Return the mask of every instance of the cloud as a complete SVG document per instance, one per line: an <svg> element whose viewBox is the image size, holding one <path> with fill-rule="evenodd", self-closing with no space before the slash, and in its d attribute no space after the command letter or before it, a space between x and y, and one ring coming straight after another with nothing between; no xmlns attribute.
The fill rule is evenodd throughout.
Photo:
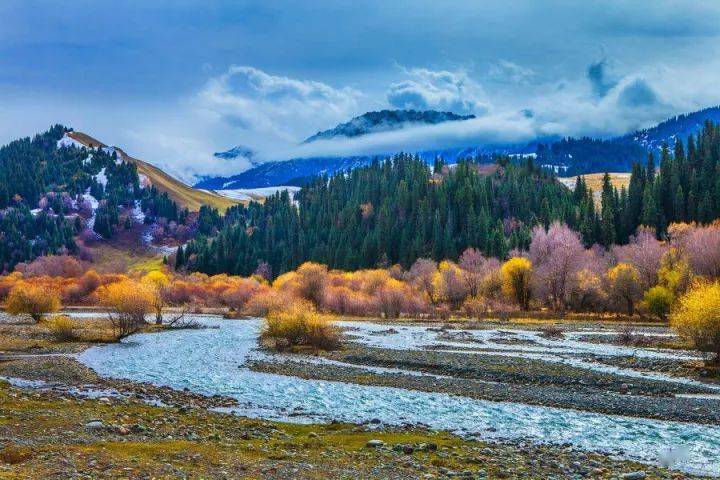
<svg viewBox="0 0 720 480"><path fill-rule="evenodd" d="M598 97L603 97L613 88L618 84L614 81L608 78L608 71L609 64L607 58L603 56L603 58L590 64L587 69L587 77L591 84L594 94Z"/></svg>
<svg viewBox="0 0 720 480"><path fill-rule="evenodd" d="M620 106L632 108L643 107L655 105L659 103L658 95L648 82L642 78L636 78L621 86L618 95L617 101Z"/></svg>
<svg viewBox="0 0 720 480"><path fill-rule="evenodd" d="M537 128L537 124L520 112L508 114L490 115L463 121L447 122L435 125L412 126L399 130L369 134L361 137L339 138L318 141L272 152L269 159L281 159L328 156L375 155L396 153L402 151L413 151L443 149L457 147L468 147L499 144L509 144L520 143L534 139L541 133Z"/></svg>
<svg viewBox="0 0 720 480"><path fill-rule="evenodd" d="M231 126L277 140L295 142L315 128L324 128L330 123L344 120L357 109L357 101L361 94L356 90L346 87L338 89L322 82L272 75L254 67L233 65L224 73L207 81L197 98L198 107L210 115Z"/></svg>
<svg viewBox="0 0 720 480"><path fill-rule="evenodd" d="M489 109L482 99L484 95L481 87L463 72L435 71L423 68L416 68L404 71L411 78L391 85L387 93L387 101L391 106L401 109L430 110L440 110L463 114L485 114Z"/></svg>
<svg viewBox="0 0 720 480"><path fill-rule="evenodd" d="M506 60L501 59L496 62L491 64L488 74L488 77L496 81L518 84L527 84L535 80L536 74L534 70Z"/></svg>

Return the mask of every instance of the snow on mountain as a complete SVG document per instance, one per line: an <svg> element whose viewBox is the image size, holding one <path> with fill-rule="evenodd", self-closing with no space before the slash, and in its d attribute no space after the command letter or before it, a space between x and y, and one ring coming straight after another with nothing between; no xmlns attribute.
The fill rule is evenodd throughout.
<svg viewBox="0 0 720 480"><path fill-rule="evenodd" d="M697 134L702 128L705 121L720 122L720 107L712 107L703 110L671 118L652 128L606 140L599 147L606 149L599 153L594 145L582 148L590 139L575 139L578 151L565 154L560 161L545 162L548 168L560 173L572 171L576 174L603 171L627 172L634 162L643 160L646 152L659 149L664 142L672 147L677 138L685 141L690 134ZM383 159L397 152L389 152L379 155L366 155L301 158L257 164L252 168L234 176L202 179L195 187L212 190L233 190L281 185L301 185L314 176L336 173L367 165L376 159ZM466 120L474 117L457 115L449 112L398 110L386 110L378 112L369 112L331 129L320 132L306 139L304 143L343 137L352 137L402 128L408 125L427 124ZM464 158L496 153L514 155L526 155L536 152L538 144L553 146L563 140L558 137L548 138L539 138L530 143L513 145L489 145L410 152L418 155L430 165L437 157L441 157L448 163L454 163ZM593 155L608 159L599 168ZM247 147L237 147L240 153Z"/></svg>
<svg viewBox="0 0 720 480"><path fill-rule="evenodd" d="M95 176L95 180L104 187L106 187L108 182L108 179L106 173L106 169L102 168L100 172Z"/></svg>
<svg viewBox="0 0 720 480"><path fill-rule="evenodd" d="M57 147L58 149L66 147L85 148L85 145L77 140L76 140L67 134L69 133L65 133L61 139L57 141Z"/></svg>
<svg viewBox="0 0 720 480"><path fill-rule="evenodd" d="M321 131L306 139L303 143L309 143L320 140L325 140L340 137L345 137L349 138L374 133L395 130L412 125L433 125L451 121L459 121L473 119L476 115L458 115L451 112L404 110L384 110L380 111L369 112L354 118L331 129Z"/></svg>

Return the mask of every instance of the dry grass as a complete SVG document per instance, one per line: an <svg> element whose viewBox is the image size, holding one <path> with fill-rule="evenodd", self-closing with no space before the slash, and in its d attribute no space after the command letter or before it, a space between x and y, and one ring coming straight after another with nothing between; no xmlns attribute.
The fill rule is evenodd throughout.
<svg viewBox="0 0 720 480"><path fill-rule="evenodd" d="M60 315L53 318L47 322L47 327L57 342L67 342L77 340L79 337L76 331L76 326L74 321L70 318L64 315Z"/></svg>
<svg viewBox="0 0 720 480"><path fill-rule="evenodd" d="M593 173L582 175L585 179L587 186L592 189L594 196L595 202L599 204L602 188L604 173ZM609 173L611 182L619 191L623 186L627 189L629 185L631 173L623 172ZM572 189L574 188L578 176L572 177L563 177L557 178L560 182Z"/></svg>
<svg viewBox="0 0 720 480"><path fill-rule="evenodd" d="M224 197L216 193L195 189L183 183L156 167L142 160L131 157L122 150L116 147L117 152L121 153L124 159L137 165L138 173L145 176L161 191L167 192L169 196L181 206L187 208L191 211L198 211L202 205L209 205L215 207L223 214L227 208L241 202ZM68 135L87 146L92 145L96 147L105 147L105 144L82 132L72 132Z"/></svg>

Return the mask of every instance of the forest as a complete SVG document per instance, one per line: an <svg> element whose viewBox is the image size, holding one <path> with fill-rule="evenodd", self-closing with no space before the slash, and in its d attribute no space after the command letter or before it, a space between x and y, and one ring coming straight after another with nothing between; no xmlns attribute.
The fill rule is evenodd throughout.
<svg viewBox="0 0 720 480"><path fill-rule="evenodd" d="M0 149L0 271L12 271L17 264L50 254L77 254L79 241L93 237L110 238L119 228L129 228L131 220L129 211L138 204L145 215L148 224L161 218L184 225L190 213L182 209L164 193L159 192L155 187L141 187L136 165L120 160L113 149L70 146L58 147L58 142L69 129L56 124L46 132L14 141Z"/></svg>
<svg viewBox="0 0 720 480"><path fill-rule="evenodd" d="M657 160L651 152L644 165L634 164L629 188L616 189L606 174L598 203L581 176L572 192L558 183L552 174L538 167L529 157L516 162L505 156L471 158L451 167L438 160L432 169L419 159L405 154L342 174L319 178L304 186L292 200L286 191L269 198L262 204L256 202L231 208L224 217L206 212L204 216L214 217L200 229L201 235L179 250L174 263L179 270L250 275L261 262L269 266L275 277L309 260L340 269L351 270L398 264L407 268L419 257L456 260L465 248L476 248L485 255L505 259L512 250L529 248L533 227L559 221L579 232L586 248L597 244L605 248L628 243L640 226L652 227L658 239L666 238L668 225L677 222L709 223L720 216L720 176L717 171L720 148L720 126L708 122L697 136L690 136L684 146L679 139L672 149L664 145Z"/></svg>

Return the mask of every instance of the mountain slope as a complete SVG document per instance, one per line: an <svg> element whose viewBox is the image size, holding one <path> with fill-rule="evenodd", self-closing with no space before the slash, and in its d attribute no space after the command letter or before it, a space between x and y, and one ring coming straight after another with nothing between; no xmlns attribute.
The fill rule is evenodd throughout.
<svg viewBox="0 0 720 480"><path fill-rule="evenodd" d="M118 156L125 160L136 164L140 176L145 178L160 191L167 192L171 199L178 203L182 207L187 208L191 211L198 211L202 205L210 205L223 212L228 208L240 202L215 193L196 189L183 183L156 167L142 160L130 156L118 147L109 147L102 142L82 132L68 132L65 136L87 147L100 148L109 148L117 152Z"/></svg>

